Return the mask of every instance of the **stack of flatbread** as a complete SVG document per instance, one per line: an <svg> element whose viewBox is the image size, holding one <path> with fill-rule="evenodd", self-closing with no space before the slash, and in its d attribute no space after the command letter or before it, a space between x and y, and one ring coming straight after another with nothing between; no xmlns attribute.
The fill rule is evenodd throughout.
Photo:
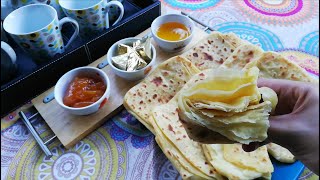
<svg viewBox="0 0 320 180"><path fill-rule="evenodd" d="M255 68L259 68L259 77L273 78L295 80L309 82L315 82L302 68L275 52L265 52L260 48L242 40L232 33L226 34L222 34L218 32L213 32L188 51L180 56L174 57L162 63L140 83L128 91L124 98L124 105L128 111L132 114L152 132L155 134L157 143L164 153L177 169L180 172L182 179L254 179L260 177L270 179L273 171L273 167L269 157L268 152L278 160L282 162L294 162L294 156L283 147L273 144L269 144L249 153L243 151L240 144L202 144L190 139L185 128L179 119L178 104L178 98L181 88L190 87L195 83L190 80L196 75L200 76L201 72L212 71L219 69L244 70Z"/></svg>
<svg viewBox="0 0 320 180"><path fill-rule="evenodd" d="M262 100L261 96L271 96L273 95L277 103L277 95L272 89L268 88L272 93L265 90L261 91L257 86L257 82L259 71L257 66L243 71L228 69L208 69L201 72L191 78L192 86L184 86L179 93L178 100L179 114L180 120L183 124L190 138L200 142L207 142L217 144L222 143L228 143L239 142L243 144L248 144L251 142L263 142L267 137L267 131L269 127L269 113L276 104L272 106L272 102L266 98ZM207 136L208 131L198 131L202 127L206 127L211 131L216 132L216 135ZM223 135L226 138L222 139L218 138L219 135Z"/></svg>

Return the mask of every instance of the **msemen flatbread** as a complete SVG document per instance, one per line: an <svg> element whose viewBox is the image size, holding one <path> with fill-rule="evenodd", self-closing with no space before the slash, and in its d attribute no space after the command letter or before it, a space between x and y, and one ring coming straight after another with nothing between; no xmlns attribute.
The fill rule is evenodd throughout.
<svg viewBox="0 0 320 180"><path fill-rule="evenodd" d="M227 38L224 38L222 34L218 32L214 32L209 35L203 39L192 48L183 54L181 56L185 57L195 64L195 66L201 70L219 67L230 55L235 49L239 42L237 42L232 38L237 38L233 36L232 35Z"/></svg>
<svg viewBox="0 0 320 180"><path fill-rule="evenodd" d="M192 84L190 87L184 86L179 93L178 99L179 115L180 119L186 128L189 136L194 140L199 138L194 138L199 136L192 131L200 126L205 127L224 136L232 141L248 144L251 142L263 142L267 137L267 132L269 125L268 118L272 108L270 101L259 102L261 98L260 92L257 86L257 82L259 70L255 67L254 67L246 71L225 69L211 69L203 71L192 77L187 84ZM210 138L216 139L212 137L206 137ZM193 124L191 126L187 124Z"/></svg>
<svg viewBox="0 0 320 180"><path fill-rule="evenodd" d="M154 132L152 126L148 121L150 113L153 108L158 105L167 103L183 86L193 75L200 71L188 60L182 57L176 56L162 63L141 82L129 90L125 95L123 104L130 114L131 113L133 115L151 131Z"/></svg>
<svg viewBox="0 0 320 180"><path fill-rule="evenodd" d="M274 170L265 146L263 146L252 152L244 152L240 144L227 144L223 145L219 144L214 144L210 145L202 145L202 147L206 157L213 166L221 175L225 176L229 179L235 180L250 179L255 179L261 177L267 179L271 179L271 174Z"/></svg>
<svg viewBox="0 0 320 180"><path fill-rule="evenodd" d="M236 35L235 33L230 32L228 33L224 33L222 34L223 38L227 41L232 45L235 47L237 47L244 44L248 44L249 42L245 40L243 40Z"/></svg>
<svg viewBox="0 0 320 180"><path fill-rule="evenodd" d="M292 61L290 61L286 58L279 54L275 52L265 52L258 60L247 64L244 69L249 68L250 68L254 66L258 67L260 71L259 76L260 77L267 78L280 79L284 79L298 81L311 82L315 82L315 80L302 68L298 65Z"/></svg>
<svg viewBox="0 0 320 180"><path fill-rule="evenodd" d="M263 54L263 50L259 47L255 45L251 44L243 44L235 49L234 51L227 59L219 68L223 67L224 68L238 69L240 70L244 68L246 64L258 60Z"/></svg>
<svg viewBox="0 0 320 180"><path fill-rule="evenodd" d="M178 171L183 179L201 179L202 177L195 175L199 173L201 173L191 165L189 164L191 163L186 163L186 161L178 151L178 150L171 145L167 140L162 137L158 135L158 136L155 137L155 139L157 143L163 152ZM181 163L185 163L183 167ZM188 166L188 168L183 168L186 166ZM193 172L195 173L190 173Z"/></svg>
<svg viewBox="0 0 320 180"><path fill-rule="evenodd" d="M181 165L184 169L195 175L206 179L214 178L218 179L222 179L222 177L216 173L215 169L208 163L206 163L206 160L201 148L200 144L190 139L189 138L179 119L177 108L177 102L175 97L169 103L155 107L152 113L153 126L155 130L157 136L163 145L161 146L167 146L167 149L172 149L165 155L172 161L178 160ZM183 178L183 171L181 175ZM174 160L171 159L174 158Z"/></svg>

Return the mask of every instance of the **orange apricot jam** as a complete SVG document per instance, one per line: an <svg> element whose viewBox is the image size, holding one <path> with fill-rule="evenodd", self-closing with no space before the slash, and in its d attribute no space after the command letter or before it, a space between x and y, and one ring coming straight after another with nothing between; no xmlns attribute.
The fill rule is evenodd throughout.
<svg viewBox="0 0 320 180"><path fill-rule="evenodd" d="M94 103L100 99L103 95L106 90L106 86L102 80L98 78L84 77L82 77L78 76L80 77L75 77L71 83L70 84L63 99L63 103L67 106L77 108L88 106Z"/></svg>
<svg viewBox="0 0 320 180"><path fill-rule="evenodd" d="M157 31L157 36L162 39L170 41L176 41L184 39L191 35L187 27L183 24L176 22L169 22L161 25Z"/></svg>

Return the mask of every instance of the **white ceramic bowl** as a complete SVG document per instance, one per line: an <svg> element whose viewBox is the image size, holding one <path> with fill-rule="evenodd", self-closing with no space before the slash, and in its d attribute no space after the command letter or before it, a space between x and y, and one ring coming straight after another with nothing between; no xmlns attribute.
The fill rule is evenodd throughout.
<svg viewBox="0 0 320 180"><path fill-rule="evenodd" d="M93 113L99 110L108 100L110 96L111 88L112 88L110 82L110 81L106 73L99 69L94 67L80 67L72 70L63 75L58 81L55 86L54 91L54 95L56 100L61 107L65 110L72 114L77 115L88 115ZM64 105L63 100L63 98L70 84L75 77L80 75L84 75L90 77L99 77L102 79L106 86L106 90L102 97L99 100L92 104L88 106L79 108L75 108Z"/></svg>
<svg viewBox="0 0 320 180"><path fill-rule="evenodd" d="M110 47L107 53L107 57L108 63L115 74L125 79L135 81L135 80L139 80L147 76L152 69L155 61L156 59L156 51L153 45L151 44L152 53L152 57L151 61L147 66L143 68L132 72L127 72L129 71L122 70L114 66L112 62L112 57L117 56L117 52L118 44L124 44L132 46L133 42L139 40L141 40L141 38L126 38L117 42Z"/></svg>
<svg viewBox="0 0 320 180"><path fill-rule="evenodd" d="M183 50L190 42L193 36L193 34L195 26L193 21L188 17L183 15L177 14L166 14L168 15L163 15L158 17L152 22L151 29L152 34L155 41L159 46L162 50L169 52L175 52ZM185 25L189 30L190 34L191 35L186 38L178 41L170 41L162 39L157 36L157 31L159 27L163 24L170 22L177 22Z"/></svg>

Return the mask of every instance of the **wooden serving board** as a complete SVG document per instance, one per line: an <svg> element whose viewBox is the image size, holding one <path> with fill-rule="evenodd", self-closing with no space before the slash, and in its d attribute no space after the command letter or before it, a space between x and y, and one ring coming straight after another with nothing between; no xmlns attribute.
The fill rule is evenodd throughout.
<svg viewBox="0 0 320 180"><path fill-rule="evenodd" d="M54 86L31 101L38 111L51 129L64 146L68 149L73 147L76 143L96 129L104 123L108 119L119 112L123 107L123 98L126 93L130 88L140 82L138 81L128 81L117 76L112 72L110 67L108 65L102 69L108 76L112 85L111 94L109 100L105 106L97 112L93 114L86 116L80 116L72 115L68 113L63 109L59 106L55 99L48 103L47 104L43 103L43 99L54 90ZM152 41L152 44L156 47L157 56L155 64L156 65L174 56L181 54L197 43L201 39L207 34L199 28L195 28L195 33L193 37L192 42L182 51L174 53L167 53L163 51ZM105 55L87 66L97 67L97 65L106 59L106 55ZM137 36L138 37L142 37L150 32L150 28Z"/></svg>

